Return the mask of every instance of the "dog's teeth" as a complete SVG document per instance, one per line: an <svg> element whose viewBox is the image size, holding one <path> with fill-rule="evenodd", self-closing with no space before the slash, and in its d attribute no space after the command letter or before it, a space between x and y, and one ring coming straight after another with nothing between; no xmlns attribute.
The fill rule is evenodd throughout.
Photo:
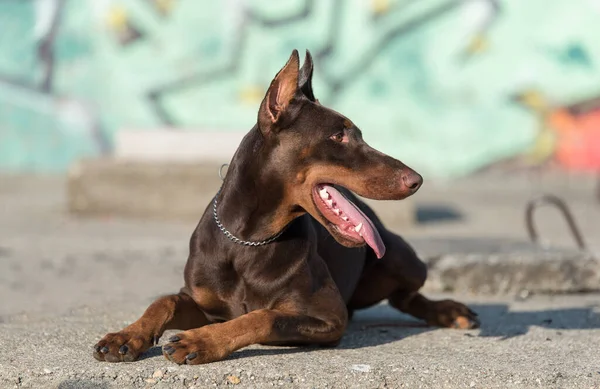
<svg viewBox="0 0 600 389"><path fill-rule="evenodd" d="M320 190L319 189L319 194L322 199L328 199L329 197L329 195L325 188L324 188Z"/></svg>
<svg viewBox="0 0 600 389"><path fill-rule="evenodd" d="M333 205L333 200L327 199L326 202L331 208Z"/></svg>
<svg viewBox="0 0 600 389"><path fill-rule="evenodd" d="M348 221L349 220L347 216L343 215L345 216L342 216L342 219L346 221Z"/></svg>
<svg viewBox="0 0 600 389"><path fill-rule="evenodd" d="M333 212L337 215L339 216L341 212L339 209L335 208L333 208Z"/></svg>
<svg viewBox="0 0 600 389"><path fill-rule="evenodd" d="M360 223L354 227L354 230L358 233L360 232L363 226L363 223Z"/></svg>

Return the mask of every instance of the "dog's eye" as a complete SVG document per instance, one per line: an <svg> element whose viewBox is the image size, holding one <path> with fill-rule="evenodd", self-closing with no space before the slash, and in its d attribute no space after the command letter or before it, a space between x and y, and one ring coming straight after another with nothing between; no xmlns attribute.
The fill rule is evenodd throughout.
<svg viewBox="0 0 600 389"><path fill-rule="evenodd" d="M339 143L345 142L349 141L348 140L344 132L343 131L338 133L337 133L330 136L330 139L336 142L341 142Z"/></svg>

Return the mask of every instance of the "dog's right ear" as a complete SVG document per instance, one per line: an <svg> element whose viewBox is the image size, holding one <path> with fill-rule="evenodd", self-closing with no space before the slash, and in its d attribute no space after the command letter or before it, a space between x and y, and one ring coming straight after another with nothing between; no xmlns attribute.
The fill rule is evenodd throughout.
<svg viewBox="0 0 600 389"><path fill-rule="evenodd" d="M299 65L299 57L297 49L293 51L287 63L277 74L271 83L261 104L258 115L258 121L259 127L263 134L267 135L273 132L277 132L284 121L294 115L290 111L290 104L295 97L298 91Z"/></svg>
<svg viewBox="0 0 600 389"><path fill-rule="evenodd" d="M308 50L306 50L305 60L300 70L299 79L299 87L303 94L310 100L314 102L316 100L314 96L312 87L313 65L312 56Z"/></svg>

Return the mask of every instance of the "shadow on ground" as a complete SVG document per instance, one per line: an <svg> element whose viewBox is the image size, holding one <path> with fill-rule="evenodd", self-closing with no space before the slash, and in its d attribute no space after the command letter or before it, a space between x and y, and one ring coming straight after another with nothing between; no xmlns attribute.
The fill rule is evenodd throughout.
<svg viewBox="0 0 600 389"><path fill-rule="evenodd" d="M379 305L363 311L358 311L350 324L338 349L357 349L377 346L399 341L405 338L431 331L461 331L465 337L495 337L499 341L524 335L533 327L540 327L557 331L552 336L562 336L564 331L600 328L600 314L594 310L600 303L583 308L568 308L534 311L511 311L507 304L471 304L470 307L477 312L481 320L481 329L466 331L434 328L427 326L423 323L407 315L402 314L385 304ZM320 347L272 347L250 348L236 352L228 359L235 359L259 356L291 354L321 349ZM147 351L140 359L162 356L160 347L156 346Z"/></svg>
<svg viewBox="0 0 600 389"><path fill-rule="evenodd" d="M448 205L438 204L418 204L416 211L416 216L417 222L421 224L441 222L452 222L462 220L463 216L456 208Z"/></svg>

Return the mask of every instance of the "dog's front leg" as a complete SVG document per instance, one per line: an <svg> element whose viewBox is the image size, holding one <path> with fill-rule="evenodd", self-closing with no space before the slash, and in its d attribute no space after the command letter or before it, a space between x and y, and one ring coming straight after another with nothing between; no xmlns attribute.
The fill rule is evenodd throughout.
<svg viewBox="0 0 600 389"><path fill-rule="evenodd" d="M343 314L336 315L331 314L327 317L319 318L286 312L274 309L264 309L251 312L224 323L214 324L180 333L170 338L169 343L163 346L163 354L170 360L179 364L196 364L207 363L222 360L235 351L253 344L281 344L285 343L304 344L335 345L340 341L347 323L347 314L344 307Z"/></svg>
<svg viewBox="0 0 600 389"><path fill-rule="evenodd" d="M208 320L191 297L183 292L178 294L162 297L149 306L139 319L119 332L107 334L95 345L93 355L98 361L119 362L130 362L136 360L140 354L152 346L161 337L165 330L172 329L185 330L202 326L208 324Z"/></svg>

